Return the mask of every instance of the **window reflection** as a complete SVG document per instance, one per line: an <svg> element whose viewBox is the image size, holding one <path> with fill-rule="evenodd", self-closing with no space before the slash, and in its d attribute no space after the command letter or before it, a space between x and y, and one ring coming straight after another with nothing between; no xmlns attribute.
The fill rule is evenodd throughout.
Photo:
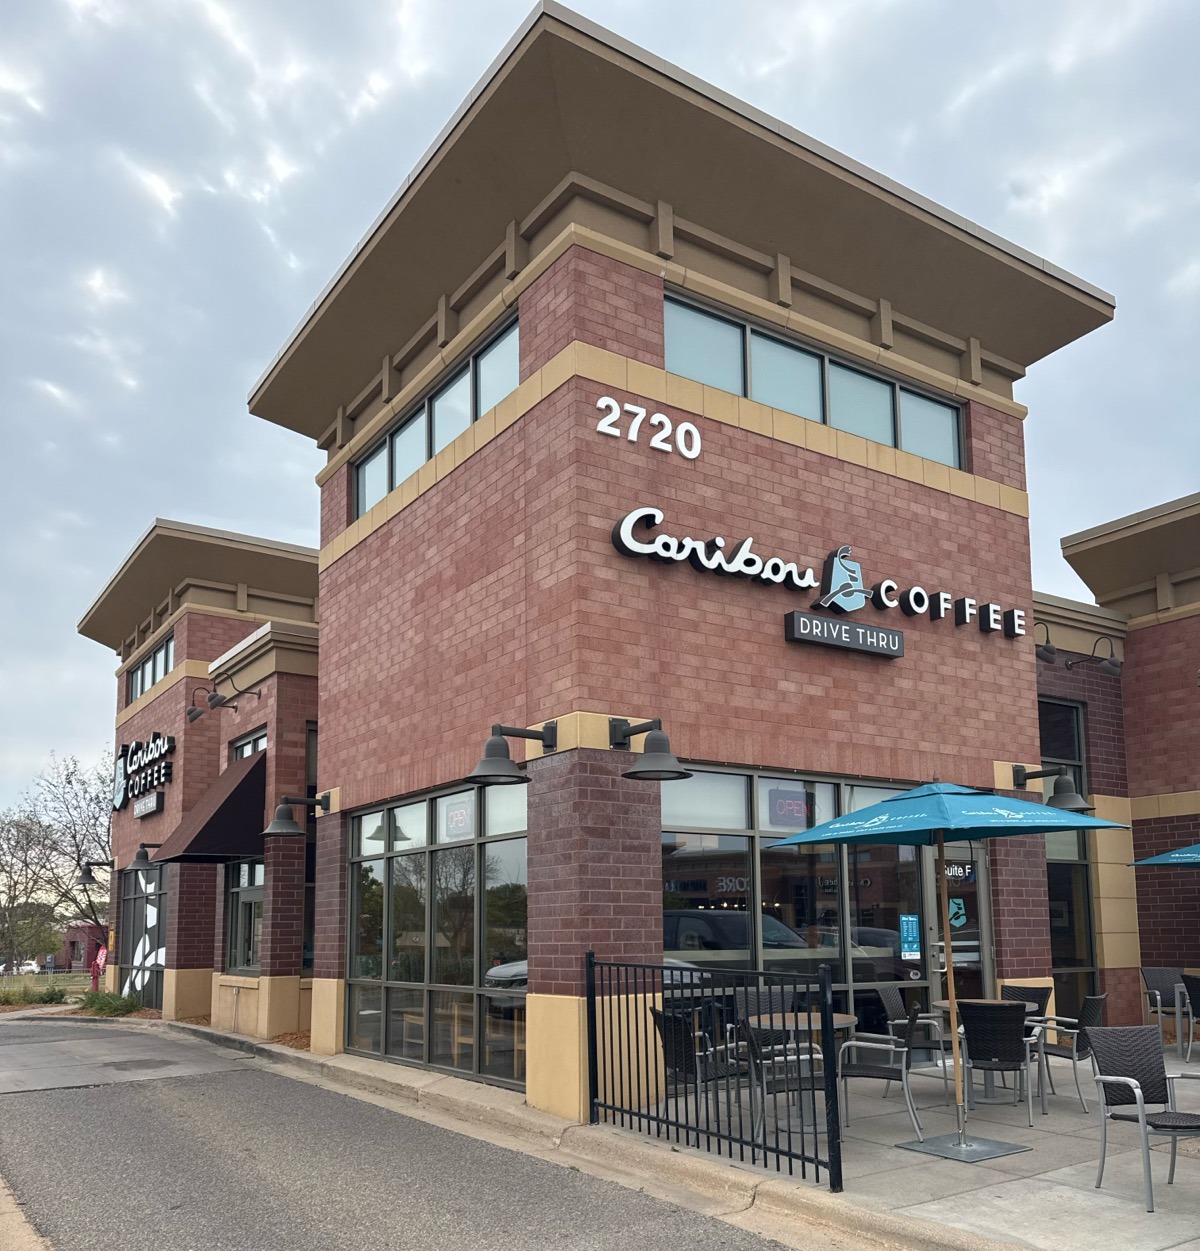
<svg viewBox="0 0 1200 1251"><path fill-rule="evenodd" d="M473 985L475 978L474 946L475 936L475 847L469 845L442 849L432 854L433 896L433 982L452 985Z"/></svg>
<svg viewBox="0 0 1200 1251"><path fill-rule="evenodd" d="M377 860L352 865L354 880L354 903L352 911L354 920L351 954L351 977L377 979L382 976L383 950L383 913L384 907L383 862Z"/></svg>
<svg viewBox="0 0 1200 1251"><path fill-rule="evenodd" d="M438 991L432 993L432 1021L430 1059L432 1064L471 1071L474 1065L475 1038L474 1023L474 996L469 993Z"/></svg>
<svg viewBox="0 0 1200 1251"><path fill-rule="evenodd" d="M845 981L840 935L839 854L835 848L796 846L779 847L774 840L763 839L761 858L763 913L773 924L764 923L763 968L769 971L794 973L802 977L815 978L820 964L829 963L834 981Z"/></svg>
<svg viewBox="0 0 1200 1251"><path fill-rule="evenodd" d="M489 970L527 959L527 918L528 908L526 839L516 839L485 845L482 849L484 860L484 961Z"/></svg>
<svg viewBox="0 0 1200 1251"><path fill-rule="evenodd" d="M419 854L394 857L391 861L391 949L389 981L424 982L425 976L426 879L425 855Z"/></svg>
<svg viewBox="0 0 1200 1251"><path fill-rule="evenodd" d="M736 836L674 833L664 833L662 840L664 956L705 967L742 969L754 967L754 937L750 923L751 856L749 838Z"/></svg>

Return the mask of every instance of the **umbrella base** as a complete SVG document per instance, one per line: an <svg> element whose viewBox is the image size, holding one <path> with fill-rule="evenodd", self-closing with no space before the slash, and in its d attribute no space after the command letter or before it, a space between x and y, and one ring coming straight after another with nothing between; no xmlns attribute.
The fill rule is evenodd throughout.
<svg viewBox="0 0 1200 1251"><path fill-rule="evenodd" d="M965 1141L960 1142L957 1132L928 1138L923 1143L915 1140L898 1144L899 1148L947 1159L969 1163L980 1162L1031 1150L1030 1147L980 1137L968 1134Z"/></svg>

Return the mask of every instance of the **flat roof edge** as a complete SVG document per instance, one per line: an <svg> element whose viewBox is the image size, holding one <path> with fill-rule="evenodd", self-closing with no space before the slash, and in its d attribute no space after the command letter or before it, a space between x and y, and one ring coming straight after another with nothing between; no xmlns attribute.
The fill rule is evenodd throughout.
<svg viewBox="0 0 1200 1251"><path fill-rule="evenodd" d="M290 352L333 291L430 161L539 19L545 15L658 72L740 116L804 148L841 169L927 213L941 221L1115 310L1116 296L941 205L656 55L554 0L539 0L417 161L389 201L303 315L248 393L247 402L251 410L275 369Z"/></svg>
<svg viewBox="0 0 1200 1251"><path fill-rule="evenodd" d="M1123 628L1130 616L1097 604L1053 595L1035 590L1033 594L1033 602L1036 616L1038 608L1045 609L1065 615L1090 618L1102 623Z"/></svg>

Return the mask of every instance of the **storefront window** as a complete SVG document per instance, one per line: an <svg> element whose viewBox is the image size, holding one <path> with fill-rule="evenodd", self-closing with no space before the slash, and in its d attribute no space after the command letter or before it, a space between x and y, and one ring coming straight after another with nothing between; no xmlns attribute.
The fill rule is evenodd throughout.
<svg viewBox="0 0 1200 1251"><path fill-rule="evenodd" d="M228 866L227 887L228 946L227 972L257 975L259 971L263 913L263 896L265 877L264 861L259 860L242 860Z"/></svg>
<svg viewBox="0 0 1200 1251"><path fill-rule="evenodd" d="M674 782L662 788L662 817L664 828L693 827L740 830L749 828L748 801L748 779L742 775L696 771L691 778Z"/></svg>
<svg viewBox="0 0 1200 1251"><path fill-rule="evenodd" d="M662 838L664 955L702 967L744 969L754 967L755 937L751 922L752 875L750 838L739 836L666 832Z"/></svg>
<svg viewBox="0 0 1200 1251"><path fill-rule="evenodd" d="M485 1075L496 1081L518 1083L524 1080L525 1030L524 994L527 981L527 890L526 797L522 787L517 795L467 789L360 814L352 825L350 981L385 981L385 1000L359 996L348 1003L347 1046L361 1051L378 1045L388 1057ZM386 1006L386 1024L376 1044L369 1025L378 1001Z"/></svg>

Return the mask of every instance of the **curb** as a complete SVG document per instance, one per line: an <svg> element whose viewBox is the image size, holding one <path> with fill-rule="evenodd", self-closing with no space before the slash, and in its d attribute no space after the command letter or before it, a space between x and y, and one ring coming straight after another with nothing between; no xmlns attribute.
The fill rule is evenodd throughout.
<svg viewBox="0 0 1200 1251"><path fill-rule="evenodd" d="M711 1159L691 1150L643 1138L606 1125L581 1125L526 1106L520 1092L419 1069L343 1054L326 1057L197 1025L146 1019L66 1017L78 1021L103 1020L178 1033L270 1062L282 1069L296 1069L329 1084L406 1101L462 1123L459 1131L471 1136L474 1125L490 1126L526 1141L546 1157L644 1191L648 1180L709 1200L703 1210L718 1218L760 1215L808 1226L820 1226L834 1234L860 1239L865 1246L903 1251L1013 1251L1014 1245L954 1227L857 1205L850 1196L833 1194L814 1183Z"/></svg>

